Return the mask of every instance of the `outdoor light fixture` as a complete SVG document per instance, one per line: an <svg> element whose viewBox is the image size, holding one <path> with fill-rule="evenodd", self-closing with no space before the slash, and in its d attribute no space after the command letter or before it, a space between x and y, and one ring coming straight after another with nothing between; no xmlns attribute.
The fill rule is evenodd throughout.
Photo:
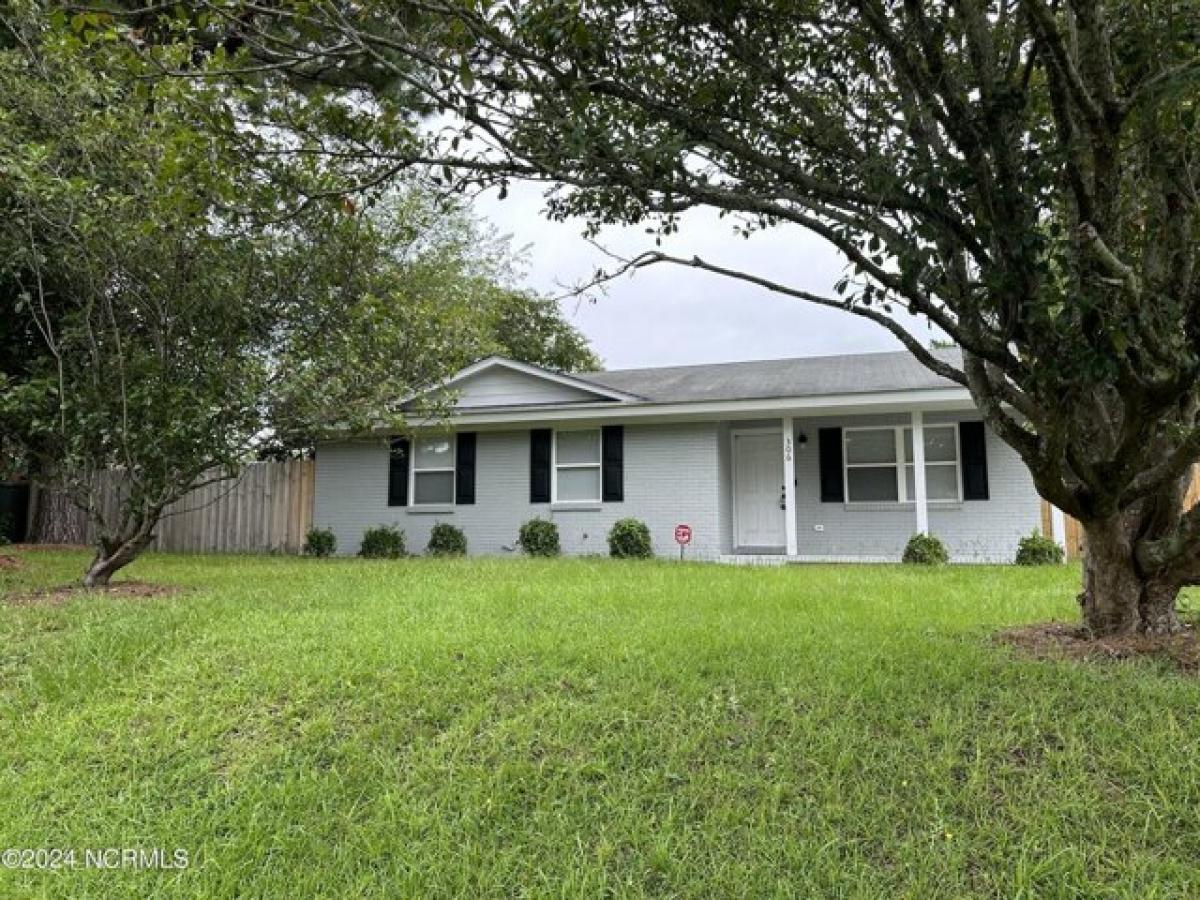
<svg viewBox="0 0 1200 900"><path fill-rule="evenodd" d="M800 448L803 449L806 447L808 441L807 434L802 431L798 436L798 443Z"/></svg>

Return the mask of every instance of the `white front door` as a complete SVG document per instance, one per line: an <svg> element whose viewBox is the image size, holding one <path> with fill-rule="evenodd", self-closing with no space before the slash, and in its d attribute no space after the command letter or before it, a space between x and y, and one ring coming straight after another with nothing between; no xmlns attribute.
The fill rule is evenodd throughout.
<svg viewBox="0 0 1200 900"><path fill-rule="evenodd" d="M778 432L733 434L735 530L735 546L740 549L780 550L786 546L785 521L781 503L784 481L781 437Z"/></svg>

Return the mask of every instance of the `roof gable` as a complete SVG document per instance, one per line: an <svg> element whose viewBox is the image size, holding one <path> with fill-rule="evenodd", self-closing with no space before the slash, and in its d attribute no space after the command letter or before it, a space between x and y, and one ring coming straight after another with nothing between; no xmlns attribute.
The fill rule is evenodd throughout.
<svg viewBox="0 0 1200 900"><path fill-rule="evenodd" d="M482 409L500 407L554 405L560 404L631 401L642 399L636 395L551 371L537 366L500 357L489 357L463 369L444 383L438 391L454 393L456 409Z"/></svg>

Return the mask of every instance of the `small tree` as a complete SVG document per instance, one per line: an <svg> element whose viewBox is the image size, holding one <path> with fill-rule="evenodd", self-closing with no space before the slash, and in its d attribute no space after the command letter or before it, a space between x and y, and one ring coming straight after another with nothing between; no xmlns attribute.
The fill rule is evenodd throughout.
<svg viewBox="0 0 1200 900"><path fill-rule="evenodd" d="M426 189L368 187L379 179L353 152L355 128L370 118L349 113L321 91L291 91L286 80L220 80L232 60L207 42L173 43L177 23L158 31L150 17L131 31L112 14L46 15L40 6L22 4L5 13L0 57L0 290L12 297L20 328L0 327L0 358L22 361L0 374L0 452L15 440L41 480L59 486L89 514L98 542L83 583L101 586L146 548L165 509L186 493L214 480L236 479L241 465L259 455L297 452L331 424L357 430L400 421L394 402L497 347L509 334L510 311L539 303L507 286L511 256L504 245L485 241L469 215ZM560 322L567 331L548 329L565 365L586 364L588 355L565 339L579 334ZM97 489L104 469L121 475L117 515L106 514ZM164 80L154 77L173 67L188 68L189 79ZM267 110L287 109L291 122L263 122ZM303 151L317 145L344 151L328 157Z"/></svg>

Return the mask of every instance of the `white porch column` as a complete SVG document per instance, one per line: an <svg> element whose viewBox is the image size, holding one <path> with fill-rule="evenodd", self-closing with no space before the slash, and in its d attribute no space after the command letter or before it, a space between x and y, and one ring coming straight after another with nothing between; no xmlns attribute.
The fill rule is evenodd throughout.
<svg viewBox="0 0 1200 900"><path fill-rule="evenodd" d="M916 514L916 529L918 533L928 533L929 529L925 469L925 456L923 432L923 412L914 410L911 415L911 423L913 443L914 489L914 499Z"/></svg>
<svg viewBox="0 0 1200 900"><path fill-rule="evenodd" d="M1051 532L1051 537L1065 552L1066 548L1066 528L1065 515L1062 511L1052 504L1050 506Z"/></svg>
<svg viewBox="0 0 1200 900"><path fill-rule="evenodd" d="M794 421L792 417L784 417L782 421L782 446L784 465L784 480L783 489L785 520L786 552L787 556L795 556L798 552L795 483Z"/></svg>

